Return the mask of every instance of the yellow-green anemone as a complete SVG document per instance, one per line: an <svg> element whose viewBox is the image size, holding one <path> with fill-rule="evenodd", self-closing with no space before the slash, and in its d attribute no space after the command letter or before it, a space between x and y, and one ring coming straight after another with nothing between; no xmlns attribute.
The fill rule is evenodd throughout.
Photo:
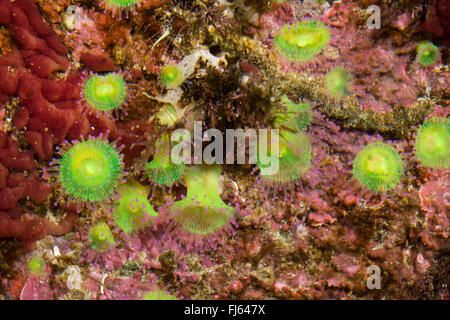
<svg viewBox="0 0 450 320"><path fill-rule="evenodd" d="M200 167L192 167L187 169L184 177L187 187L187 193L185 199L175 202L171 208L171 217L185 230L194 235L202 236L210 234L228 226L234 215L234 209L224 203L219 194L219 179L221 172L221 166L217 165L205 165Z"/></svg>
<svg viewBox="0 0 450 320"><path fill-rule="evenodd" d="M140 229L152 223L152 219L158 215L158 214L153 208L147 198L149 192L148 187L142 185L138 182L132 179L128 179L128 181L118 187L118 199L113 212L114 221L118 224L121 229L127 234Z"/></svg>
<svg viewBox="0 0 450 320"><path fill-rule="evenodd" d="M357 156L354 161L353 168L353 174L360 183L371 190L378 191L386 191L391 189L399 183L403 168L402 161L398 152L395 148L388 144L380 142L368 144Z"/></svg>
<svg viewBox="0 0 450 320"><path fill-rule="evenodd" d="M88 234L89 243L91 247L95 250L99 252L107 252L115 245L115 241L112 233L108 225L104 222L99 222L91 227Z"/></svg>
<svg viewBox="0 0 450 320"><path fill-rule="evenodd" d="M352 76L350 72L346 69L342 67L333 67L328 73L326 77L326 84L328 92L331 96L336 97L342 97L349 94L351 89L352 83Z"/></svg>
<svg viewBox="0 0 450 320"><path fill-rule="evenodd" d="M185 164L182 163L178 164L172 163L170 154L171 150L170 138L168 134L164 134L156 143L156 150L152 160L145 164L145 171L149 180L153 183L164 187L168 187L172 186L176 182L180 181L186 168Z"/></svg>
<svg viewBox="0 0 450 320"><path fill-rule="evenodd" d="M179 86L183 83L184 79L185 79L183 74L179 67L175 65L168 65L163 68L161 72L161 81L164 85L165 86L169 88L174 88Z"/></svg>
<svg viewBox="0 0 450 320"><path fill-rule="evenodd" d="M28 264L28 267L31 274L40 275L44 275L45 273L45 266L46 264L44 259L40 256L35 256L31 258Z"/></svg>
<svg viewBox="0 0 450 320"><path fill-rule="evenodd" d="M449 167L450 161L450 122L448 118L435 117L424 122L418 131L415 144L416 153L419 160L423 165L430 167L440 167L444 168Z"/></svg>
<svg viewBox="0 0 450 320"><path fill-rule="evenodd" d="M59 161L59 177L63 190L68 194L77 200L95 202L107 200L113 196L114 189L119 182L123 173L123 166L122 157L113 145L101 139L90 138L87 140L78 142L73 145L64 152L62 157Z"/></svg>
<svg viewBox="0 0 450 320"><path fill-rule="evenodd" d="M302 21L295 24L285 25L281 28L278 34L274 39L276 49L286 58L293 61L306 61L312 58L316 54L322 50L327 43L330 37L330 31L328 27L319 21L312 20L310 21Z"/></svg>
<svg viewBox="0 0 450 320"><path fill-rule="evenodd" d="M148 188L142 185L133 179L129 179L126 183L119 186L118 189L118 199L113 211L113 216L115 221L126 234L130 234L132 232L151 224L153 218L159 214L152 207L147 198L149 192Z"/></svg>
<svg viewBox="0 0 450 320"><path fill-rule="evenodd" d="M102 0L103 3L106 8L112 11L113 15L117 15L121 16L122 11L124 11L127 13L134 10L135 6L139 5L142 1L143 0Z"/></svg>
<svg viewBox="0 0 450 320"><path fill-rule="evenodd" d="M146 293L142 298L142 300L179 300L177 297L166 292L162 291L153 291Z"/></svg>
<svg viewBox="0 0 450 320"><path fill-rule="evenodd" d="M277 112L275 119L274 127L279 128L283 127L288 128L294 131L301 131L306 130L310 122L312 117L312 113L311 109L307 103L295 103L290 100L286 95L282 95L280 99L281 104L284 109Z"/></svg>
<svg viewBox="0 0 450 320"><path fill-rule="evenodd" d="M300 178L309 168L311 164L311 147L307 135L301 132L293 133L289 131L280 131L277 156L278 160L278 168L275 173L268 175L262 174L262 177L267 180L280 183L292 182ZM270 159L273 148L270 144L270 138L266 141L261 141L258 150L258 153L264 150ZM264 164L259 154L258 155L258 168L264 168L269 167L274 164Z"/></svg>
<svg viewBox="0 0 450 320"><path fill-rule="evenodd" d="M89 105L96 110L109 111L121 106L124 102L126 97L126 86L124 81L118 73L110 73L104 76L95 74L90 77L87 81L84 88L84 96Z"/></svg>
<svg viewBox="0 0 450 320"><path fill-rule="evenodd" d="M418 62L424 66L429 66L437 62L440 53L439 52L439 48L428 41L424 41L424 42L419 43L417 47L417 56L416 58Z"/></svg>

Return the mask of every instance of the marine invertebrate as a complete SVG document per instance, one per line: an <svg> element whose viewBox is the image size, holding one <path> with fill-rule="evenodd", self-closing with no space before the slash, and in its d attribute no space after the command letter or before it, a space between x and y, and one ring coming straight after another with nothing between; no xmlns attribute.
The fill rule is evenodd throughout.
<svg viewBox="0 0 450 320"><path fill-rule="evenodd" d="M178 66L174 65L167 65L161 70L161 74L160 78L163 85L169 88L172 88L180 86L183 82L185 78L183 73L181 69Z"/></svg>
<svg viewBox="0 0 450 320"><path fill-rule="evenodd" d="M40 256L35 256L31 258L28 264L28 268L31 274L41 275L45 274L45 260Z"/></svg>
<svg viewBox="0 0 450 320"><path fill-rule="evenodd" d="M281 95L281 105L283 106L284 110L278 112L275 117L275 122L274 127L279 128L283 126L292 130L296 131L300 130L301 131L306 130L312 118L312 114L310 106L306 103L295 103L290 100L286 95Z"/></svg>
<svg viewBox="0 0 450 320"><path fill-rule="evenodd" d="M328 92L331 96L336 97L342 97L349 94L351 89L352 81L352 77L350 72L346 69L342 67L335 67L330 70L326 76L326 84Z"/></svg>
<svg viewBox="0 0 450 320"><path fill-rule="evenodd" d="M425 42L420 42L417 47L417 54L416 58L419 63L424 66L429 66L433 64L438 60L439 56L439 48L430 42L428 41L423 41Z"/></svg>
<svg viewBox="0 0 450 320"><path fill-rule="evenodd" d="M353 168L353 174L360 183L371 190L378 191L386 191L392 189L400 180L402 174L403 166L402 161L398 152L395 148L388 144L380 142L377 142L366 145L363 150L359 152L354 161Z"/></svg>
<svg viewBox="0 0 450 320"><path fill-rule="evenodd" d="M99 252L106 252L110 250L116 243L113 235L108 225L104 222L99 222L91 227L88 234L88 238L90 242L90 246L95 250Z"/></svg>
<svg viewBox="0 0 450 320"><path fill-rule="evenodd" d="M322 50L327 43L330 37L330 30L326 25L318 21L314 20L309 21L305 20L292 25L284 25L280 30L278 34L274 39L275 46L282 55L289 60L296 61L306 61L312 58L316 54Z"/></svg>
<svg viewBox="0 0 450 320"><path fill-rule="evenodd" d="M116 148L114 144L110 144L106 141L98 138L89 137L86 141L77 141L66 150L62 149L62 158L57 161L59 178L63 191L76 200L94 202L103 201L112 198L114 189L119 182L123 173L123 167L122 156Z"/></svg>
<svg viewBox="0 0 450 320"><path fill-rule="evenodd" d="M150 223L152 218L157 216L158 214L153 208L147 199L148 192L149 192L148 188L142 185L133 179L129 179L126 183L119 186L117 193L117 204L114 205L113 214L114 220L125 233L129 234L141 228L146 226Z"/></svg>
<svg viewBox="0 0 450 320"><path fill-rule="evenodd" d="M161 125L167 125L168 127L172 127L176 122L179 118L177 112L174 107L170 104L165 104L159 111L155 116L156 120L157 118Z"/></svg>
<svg viewBox="0 0 450 320"><path fill-rule="evenodd" d="M140 5L141 0L102 0L102 5L103 3L104 7L112 11L113 16L119 15L120 18L121 16L123 11L125 11L127 16L130 11L134 11L136 6Z"/></svg>
<svg viewBox="0 0 450 320"><path fill-rule="evenodd" d="M164 187L171 187L175 183L181 179L186 167L184 163L177 164L173 163L170 156L171 150L170 138L168 134L164 134L156 143L156 150L151 161L145 164L145 171L148 178L154 185L158 185Z"/></svg>
<svg viewBox="0 0 450 320"><path fill-rule="evenodd" d="M167 292L163 291L153 291L146 293L142 298L142 300L179 300L176 296L172 295Z"/></svg>
<svg viewBox="0 0 450 320"><path fill-rule="evenodd" d="M89 105L96 110L109 111L122 105L126 98L126 85L120 74L116 73L110 73L103 75L93 74L86 82L84 89L84 96Z"/></svg>
<svg viewBox="0 0 450 320"><path fill-rule="evenodd" d="M279 165L278 169L275 173L268 175L261 174L261 177L270 184L289 183L299 179L311 165L311 144L309 143L307 135L301 132L295 133L288 131L281 131L278 146L278 157ZM268 155L274 152L272 145L266 141L261 141L259 148L267 151ZM269 166L262 161L261 157L258 157L258 167L263 168Z"/></svg>
<svg viewBox="0 0 450 320"><path fill-rule="evenodd" d="M229 231L231 221L234 215L234 209L226 204L220 197L219 190L219 179L221 172L221 167L217 165L207 165L198 167L191 167L186 170L184 177L187 187L187 193L184 199L179 201L174 202L170 209L170 216L175 222L189 238L188 245L192 242L195 244L203 240L210 245L214 242L214 235L220 237Z"/></svg>
<svg viewBox="0 0 450 320"><path fill-rule="evenodd" d="M450 161L450 122L448 118L434 117L421 124L416 137L415 146L416 154L420 162L424 165L430 167L443 167L441 168L449 167Z"/></svg>

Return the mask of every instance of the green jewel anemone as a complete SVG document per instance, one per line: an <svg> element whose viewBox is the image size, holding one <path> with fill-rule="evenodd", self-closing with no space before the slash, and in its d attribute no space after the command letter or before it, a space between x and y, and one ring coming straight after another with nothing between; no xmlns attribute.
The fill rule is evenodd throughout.
<svg viewBox="0 0 450 320"><path fill-rule="evenodd" d="M44 275L45 273L45 262L43 258L39 256L35 256L31 258L28 264L29 271L31 274L40 275Z"/></svg>
<svg viewBox="0 0 450 320"><path fill-rule="evenodd" d="M129 7L133 6L137 4L142 0L104 0L108 5L118 7L124 7L122 8Z"/></svg>
<svg viewBox="0 0 450 320"><path fill-rule="evenodd" d="M169 127L172 127L176 122L179 118L175 109L172 105L168 104L166 104L161 108L155 116L155 118L159 119L160 124L165 125Z"/></svg>
<svg viewBox="0 0 450 320"><path fill-rule="evenodd" d="M217 165L205 165L198 167L191 167L187 169L184 177L187 187L187 193L184 199L174 203L171 208L171 217L186 231L191 234L198 236L208 235L227 227L234 215L234 209L224 203L219 194L219 178L221 174L221 166Z"/></svg>
<svg viewBox="0 0 450 320"><path fill-rule="evenodd" d="M439 57L439 48L428 41L426 41L418 44L417 49L417 56L416 58L418 62L424 66L429 66L437 62L437 61Z"/></svg>
<svg viewBox="0 0 450 320"><path fill-rule="evenodd" d="M309 143L307 135L302 132L292 133L292 132L284 130L280 132L278 147L278 153L277 157L279 162L276 173L268 175L260 174L264 179L279 183L291 182L300 178L309 168L311 164L311 144ZM262 150L267 153L267 157L271 157L272 149L269 138L265 141L260 141L260 145L258 148L258 167L263 168L267 167L271 164L264 164L260 156L261 149Z"/></svg>
<svg viewBox="0 0 450 320"><path fill-rule="evenodd" d="M154 155L152 161L145 163L145 171L150 181L155 184L162 186L170 187L176 182L180 181L186 168L185 164L176 164L171 161L170 153L171 149L170 138L168 134L165 134L157 141L156 146L156 150Z"/></svg>
<svg viewBox="0 0 450 320"><path fill-rule="evenodd" d="M123 166L122 157L113 145L101 139L89 138L88 140L77 142L64 152L62 157L59 161L59 177L63 190L68 194L77 200L95 202L103 201L109 199L113 196L114 189L119 182L123 173Z"/></svg>
<svg viewBox="0 0 450 320"><path fill-rule="evenodd" d="M170 294L163 291L153 291L146 293L142 298L142 300L180 300L175 296Z"/></svg>
<svg viewBox="0 0 450 320"><path fill-rule="evenodd" d="M386 191L391 189L399 183L402 174L403 166L402 161L398 152L395 148L388 144L380 142L368 144L356 157L353 166L353 174L360 183L369 189L376 191Z"/></svg>
<svg viewBox="0 0 450 320"><path fill-rule="evenodd" d="M99 222L91 227L88 234L89 243L91 247L95 250L99 252L105 252L109 251L113 247L114 247L116 243L114 239L113 235L108 225L104 222Z"/></svg>
<svg viewBox="0 0 450 320"><path fill-rule="evenodd" d="M133 179L129 179L126 183L118 187L118 203L115 205L113 213L114 220L125 233L129 234L150 224L151 224L153 218L159 214L152 207L147 198L149 192L148 188L142 185Z"/></svg>
<svg viewBox="0 0 450 320"><path fill-rule="evenodd" d="M120 74L116 73L110 73L104 76L95 74L90 77L87 81L84 88L84 96L89 105L96 110L105 111L110 111L120 106L124 103L126 96L126 85Z"/></svg>
<svg viewBox="0 0 450 320"><path fill-rule="evenodd" d="M139 5L142 0L102 0L106 8L110 9L113 13L113 15L117 14L118 11L120 18L121 14L121 13L124 9L128 14L128 11L130 11L134 9L136 5Z"/></svg>
<svg viewBox="0 0 450 320"><path fill-rule="evenodd" d="M313 20L309 21L302 21L295 24L285 25L281 28L278 35L274 39L274 43L277 50L287 59L293 61L306 61L311 59L316 54L322 50L327 43L330 37L330 31L328 27L319 21Z"/></svg>
<svg viewBox="0 0 450 320"><path fill-rule="evenodd" d="M178 67L174 65L170 65L166 66L162 69L160 78L163 85L169 88L173 88L177 87L181 85L185 79L183 74L179 67Z"/></svg>
<svg viewBox="0 0 450 320"><path fill-rule="evenodd" d="M312 115L311 109L307 103L294 103L285 95L281 95L281 104L285 109L277 113L275 121L274 127L277 128L283 127L288 128L294 131L302 131L306 130L308 126L311 121Z"/></svg>
<svg viewBox="0 0 450 320"><path fill-rule="evenodd" d="M416 153L419 160L423 165L430 167L439 167L444 168L449 167L450 161L450 120L447 118L435 117L425 121L419 129L416 137L415 146Z"/></svg>
<svg viewBox="0 0 450 320"><path fill-rule="evenodd" d="M328 92L331 96L340 98L349 94L352 84L352 76L350 72L346 69L342 67L333 67L328 73L326 77L326 84Z"/></svg>

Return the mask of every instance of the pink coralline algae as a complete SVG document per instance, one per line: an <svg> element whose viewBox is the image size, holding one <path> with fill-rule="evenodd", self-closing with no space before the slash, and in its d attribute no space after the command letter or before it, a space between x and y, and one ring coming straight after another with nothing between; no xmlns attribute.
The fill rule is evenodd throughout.
<svg viewBox="0 0 450 320"><path fill-rule="evenodd" d="M431 234L436 236L432 238L427 237L425 232L421 233L425 240L434 247L444 246L448 239L450 231L449 215L450 199L450 177L448 173L443 175L436 180L429 181L422 186L420 190L421 207L426 213L425 219L426 227Z"/></svg>

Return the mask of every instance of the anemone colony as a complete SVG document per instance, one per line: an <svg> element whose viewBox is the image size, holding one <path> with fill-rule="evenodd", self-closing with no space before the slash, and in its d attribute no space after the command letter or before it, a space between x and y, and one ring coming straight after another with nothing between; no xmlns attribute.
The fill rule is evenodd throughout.
<svg viewBox="0 0 450 320"><path fill-rule="evenodd" d="M380 44L375 51L369 48L376 36L357 23L364 17L353 2L308 1L116 0L89 1L89 8L77 8L79 23L62 23L60 32L70 30L60 41L38 11L42 10L57 24L53 5L37 5L31 0L0 0L0 23L14 32L1 32L1 48L16 40L0 59L0 97L2 116L0 138L0 238L17 238L29 249L37 239L73 232L63 238L48 237L39 244L46 255L33 255L26 272L37 275L66 270L54 280L82 292L71 280L86 276L73 270L80 267L92 277L104 273L97 297L154 300L178 300L178 289L186 290L188 297L261 298L312 298L386 297L360 286L367 266L378 262L389 276L389 294L397 298L400 284L407 293L410 283L403 277L415 268L414 280L441 282L438 266L429 266L448 234L448 217L444 212L448 194L448 169L450 162L450 125L446 110L436 103L449 100L444 94L435 99L414 95L423 82L435 86L443 82L445 55L430 41L411 43L401 50ZM256 163L228 164L175 163L172 158L173 135L178 128L192 134L194 121L201 121L205 129L216 129L225 136L227 129L266 129L269 136L257 141ZM377 207L369 208L359 205L365 191L389 196ZM187 159L197 159L196 151L204 152L207 136L191 143ZM104 282L107 274L113 284L132 277L140 271L139 279L111 290ZM366 190L340 190L351 180ZM267 173L269 159L276 159L276 171ZM127 112L118 116L110 112L119 108ZM150 274L158 276L157 286L150 280ZM63 18L67 22L73 16L68 10ZM408 82L415 90L402 91ZM22 210L37 213L33 219ZM414 150L409 142L415 134ZM373 143L372 132L380 133ZM408 30L395 38L412 34ZM214 273L213 282L205 272ZM444 92L422 88L424 92ZM41 287L54 285L47 280Z"/></svg>

